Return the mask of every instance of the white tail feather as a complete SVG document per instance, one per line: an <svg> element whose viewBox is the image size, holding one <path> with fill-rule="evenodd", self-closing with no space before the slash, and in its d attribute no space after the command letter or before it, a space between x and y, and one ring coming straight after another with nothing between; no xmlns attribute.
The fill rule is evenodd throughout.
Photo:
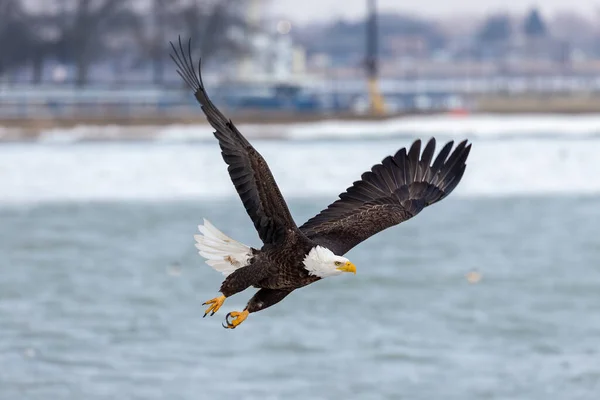
<svg viewBox="0 0 600 400"><path fill-rule="evenodd" d="M199 225L198 227L201 234L194 236L199 253L203 257L207 259L206 263L216 270L223 273L226 276L230 274L236 270L249 264L252 253L251 248L228 237L211 224L208 220L204 219L204 225Z"/></svg>

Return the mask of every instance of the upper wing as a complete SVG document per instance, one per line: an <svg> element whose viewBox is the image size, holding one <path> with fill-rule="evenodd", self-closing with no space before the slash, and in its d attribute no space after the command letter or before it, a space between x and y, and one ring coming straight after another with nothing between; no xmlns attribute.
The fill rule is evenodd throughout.
<svg viewBox="0 0 600 400"><path fill-rule="evenodd" d="M214 135L218 139L224 161L228 164L228 171L232 181L263 243L273 243L283 238L288 228L297 228L294 221L265 160L229 120L216 108L207 95L202 81L200 60L198 66L198 73L196 73L191 57L191 38L188 44L187 55L179 38L179 52L171 42L174 53L171 57L178 67L177 71L186 83L194 90L194 94L209 122L215 130Z"/></svg>
<svg viewBox="0 0 600 400"><path fill-rule="evenodd" d="M421 154L421 140L415 141L407 153L406 148L400 149L393 157L389 156L361 176L361 180L357 181L343 193L339 195L340 199L331 204L324 210L300 227L301 231L314 241L340 255L345 253L358 244L378 232L407 220L419 213L422 209L446 197L460 182L466 167L466 162L471 146L466 140L460 143L450 155L453 140L444 146L432 164L436 141L432 137Z"/></svg>

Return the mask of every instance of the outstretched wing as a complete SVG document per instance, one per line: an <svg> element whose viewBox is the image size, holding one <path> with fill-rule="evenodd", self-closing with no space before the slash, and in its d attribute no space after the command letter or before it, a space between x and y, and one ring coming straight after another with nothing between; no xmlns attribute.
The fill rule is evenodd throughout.
<svg viewBox="0 0 600 400"><path fill-rule="evenodd" d="M170 55L178 68L177 72L188 85L194 90L194 94L209 122L215 130L214 135L218 139L224 161L228 164L228 171L232 181L263 243L274 243L284 238L287 229L296 227L294 221L265 160L238 130L231 121L224 116L211 101L207 95L201 78L201 64L199 60L197 74L191 56L191 38L188 43L187 54L184 50L179 37L179 50L171 43L174 54Z"/></svg>
<svg viewBox="0 0 600 400"><path fill-rule="evenodd" d="M459 184L466 167L466 162L471 146L466 140L462 142L451 152L453 142L447 142L431 165L436 143L433 137L421 153L421 140L415 141L408 152L404 147L393 156L389 156L361 176L361 180L357 181L343 193L339 195L340 199L331 204L324 210L300 227L301 231L314 241L341 256L355 246L378 232L407 220L418 214L425 207L443 199Z"/></svg>

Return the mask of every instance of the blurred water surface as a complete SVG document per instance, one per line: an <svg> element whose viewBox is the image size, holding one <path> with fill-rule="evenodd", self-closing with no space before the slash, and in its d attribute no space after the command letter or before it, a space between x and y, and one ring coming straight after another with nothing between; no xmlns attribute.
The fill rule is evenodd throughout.
<svg viewBox="0 0 600 400"><path fill-rule="evenodd" d="M352 250L348 256L358 266L358 275L330 278L297 291L276 306L251 316L237 330L227 331L220 326L226 312L241 308L252 295L251 289L228 300L217 315L203 319L202 302L215 296L222 277L205 264L194 248L192 236L204 216L233 238L257 246L259 241L238 199L183 201L79 201L0 206L0 399L450 399L595 399L600 390L600 242L598 231L600 196L567 193L494 197L452 196L398 227L387 230ZM323 208L332 197L291 198L289 207L300 222ZM468 283L466 274L475 271L482 275L479 283Z"/></svg>

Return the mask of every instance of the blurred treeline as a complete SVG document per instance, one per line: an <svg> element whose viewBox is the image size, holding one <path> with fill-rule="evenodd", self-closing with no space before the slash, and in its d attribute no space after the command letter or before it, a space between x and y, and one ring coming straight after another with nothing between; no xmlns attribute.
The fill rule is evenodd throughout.
<svg viewBox="0 0 600 400"><path fill-rule="evenodd" d="M74 83L84 85L88 81L90 68L96 62L106 59L114 60L117 70L119 62L142 66L152 63L153 82L160 84L164 78L164 61L168 58L169 40L176 40L179 35L186 41L191 37L196 55L201 55L204 59L225 58L237 55L246 49L245 41L249 30L241 0L4 0L0 0L0 76L26 66L32 71L31 82L38 83L42 80L44 67L50 61L72 65L75 70Z"/></svg>

